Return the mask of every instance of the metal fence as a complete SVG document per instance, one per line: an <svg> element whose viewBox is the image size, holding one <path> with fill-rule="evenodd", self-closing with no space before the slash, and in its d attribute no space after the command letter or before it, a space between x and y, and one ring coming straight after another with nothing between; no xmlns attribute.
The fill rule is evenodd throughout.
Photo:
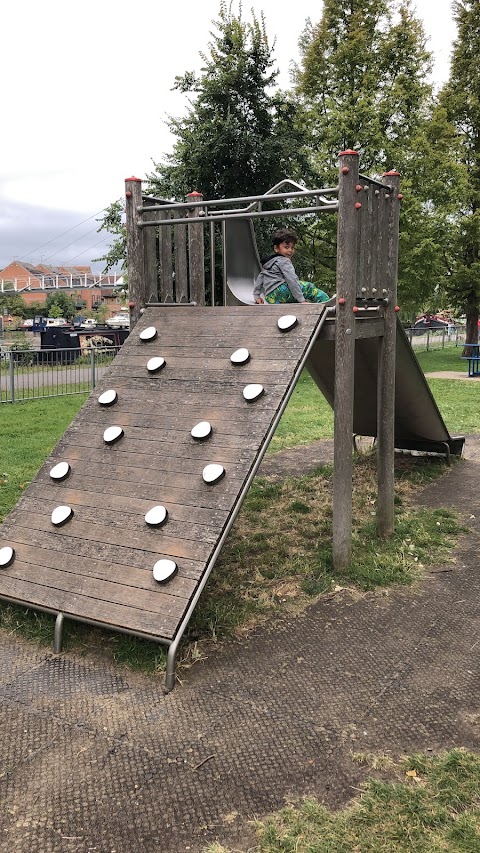
<svg viewBox="0 0 480 853"><path fill-rule="evenodd" d="M94 388L96 383L111 363L120 347L110 347L82 349L26 350L8 350L0 347L0 403L9 403L83 393L87 393Z"/></svg>
<svg viewBox="0 0 480 853"><path fill-rule="evenodd" d="M417 351L428 351L438 349L444 349L448 347L464 347L466 338L466 330L465 326L457 326L449 329L445 328L421 329L413 327L405 329L405 332L413 349Z"/></svg>

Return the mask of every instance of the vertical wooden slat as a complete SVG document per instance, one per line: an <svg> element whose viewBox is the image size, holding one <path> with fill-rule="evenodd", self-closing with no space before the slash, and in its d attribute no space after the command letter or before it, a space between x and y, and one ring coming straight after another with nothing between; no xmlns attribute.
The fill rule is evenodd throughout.
<svg viewBox="0 0 480 853"><path fill-rule="evenodd" d="M178 303L185 303L189 301L188 292L188 277L187 254L187 225L174 226L174 246L175 268L175 301ZM182 209L177 215L176 213L177 218L183 218L186 212Z"/></svg>
<svg viewBox="0 0 480 853"><path fill-rule="evenodd" d="M144 306L147 300L145 290L144 259L144 230L138 227L141 217L137 209L142 203L142 181L134 176L125 180L126 208L127 258L129 284L130 314L130 328L134 327L140 316L140 311Z"/></svg>
<svg viewBox="0 0 480 853"><path fill-rule="evenodd" d="M394 483L395 375L396 343L396 311L399 220L399 183L400 177L398 172L390 172L384 175L384 181L391 189L389 197L384 200L387 207L386 230L387 239L386 286L388 293L388 302L384 314L384 335L380 342L379 355L377 397L377 461L378 503L377 518L379 536L385 538L391 535L394 529Z"/></svg>
<svg viewBox="0 0 480 853"><path fill-rule="evenodd" d="M205 276L203 223L192 223L188 228L188 246L189 268L190 297L191 301L195 302L199 305L205 305ZM203 198L202 193L194 192L187 195L187 200L201 201ZM201 212L201 208L197 207L188 212L188 216L197 217Z"/></svg>
<svg viewBox="0 0 480 853"><path fill-rule="evenodd" d="M173 290L173 274L172 251L172 226L168 225L163 225L159 227L159 287L158 289L160 302L170 302L174 301ZM170 213L161 211L159 219L164 221L170 219Z"/></svg>
<svg viewBox="0 0 480 853"><path fill-rule="evenodd" d="M144 269L145 281L144 288L147 302L156 302L158 299L158 269L157 246L157 228L150 226L144 228ZM145 214L149 221L159 221L159 211L153 211ZM143 201L144 207L155 202L144 197Z"/></svg>
<svg viewBox="0 0 480 853"><path fill-rule="evenodd" d="M360 210L356 210L357 196L355 187L358 182L359 160L357 152L348 151L340 153L339 183L339 203L337 241L337 284L334 398L334 466L333 499L333 558L335 570L340 571L349 566L351 559L352 520L352 449L353 427L355 334L353 309L355 305L356 290L357 252Z"/></svg>

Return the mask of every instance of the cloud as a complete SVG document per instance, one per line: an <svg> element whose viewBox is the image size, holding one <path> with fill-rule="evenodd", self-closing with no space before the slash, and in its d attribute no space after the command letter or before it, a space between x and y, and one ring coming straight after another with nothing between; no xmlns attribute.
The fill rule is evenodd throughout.
<svg viewBox="0 0 480 853"><path fill-rule="evenodd" d="M4 198L0 215L0 232L2 236L0 247L0 270L14 260L23 260L33 264L42 262L53 265L83 265L91 263L91 258L103 255L114 239L105 232L98 233L100 212L87 217L79 212L50 209L10 200ZM91 266L97 273L102 270L102 263L96 263Z"/></svg>

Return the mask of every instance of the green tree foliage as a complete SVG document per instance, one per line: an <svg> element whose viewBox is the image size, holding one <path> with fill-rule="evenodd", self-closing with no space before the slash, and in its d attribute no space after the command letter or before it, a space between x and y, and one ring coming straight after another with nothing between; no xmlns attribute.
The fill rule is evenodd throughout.
<svg viewBox="0 0 480 853"><path fill-rule="evenodd" d="M403 200L401 216L399 287L403 308L415 306L435 290L442 265L436 223L430 212L431 176L425 164L419 163L419 150L429 159L425 138L432 102L432 88L428 81L432 55L427 51L423 26L412 11L410 0L403 0L398 8L389 0L325 0L320 21L315 25L309 20L300 40L301 61L294 74L295 87L308 120L307 125L312 152L311 166L319 184L327 185L336 180L339 151L349 149L360 151L362 173L379 176L394 167L401 173ZM325 260L323 272L309 250L307 263L315 264L325 283L333 280L335 225L330 218L322 217L313 230L309 228L305 238Z"/></svg>
<svg viewBox="0 0 480 853"><path fill-rule="evenodd" d="M24 317L28 315L25 312L26 306L21 297L15 292L7 293L5 292L0 294L0 314L6 313L12 316Z"/></svg>
<svg viewBox="0 0 480 853"><path fill-rule="evenodd" d="M169 125L176 139L172 154L156 164L154 173L149 176L150 188L154 194L183 200L184 196L193 190L201 191L206 198L222 198L262 193L286 176L292 177L303 172L306 161L303 151L303 133L297 107L292 99L272 90L278 73L273 69L272 48L269 43L264 17L257 18L252 10L252 21L243 22L241 10L238 16L232 13L231 6L222 1L207 55L201 54L204 64L198 77L189 72L176 79L175 88L191 96L190 109L184 118L170 120Z"/></svg>
<svg viewBox="0 0 480 853"><path fill-rule="evenodd" d="M107 207L104 217L100 221L100 226L97 230L99 234L103 229L113 236L114 240L106 254L98 258L94 258L94 262L104 262L105 266L103 270L105 274L114 267L120 265L122 270L126 270L126 236L125 213L125 205L123 200L117 200Z"/></svg>
<svg viewBox="0 0 480 853"><path fill-rule="evenodd" d="M450 143L460 170L463 170L463 180L459 182L460 199L458 189L455 195L459 202L456 211L451 211L450 222L455 225L451 230L450 252L447 288L451 301L465 310L467 321L467 340L473 341L477 340L480 302L480 70L478 58L480 54L480 0L456 0L453 5L458 32L453 48L449 80L439 95L439 107L453 129Z"/></svg>
<svg viewBox="0 0 480 853"><path fill-rule="evenodd" d="M61 317L70 320L74 317L77 312L76 304L73 298L59 291L48 295L45 305L45 315L52 317Z"/></svg>

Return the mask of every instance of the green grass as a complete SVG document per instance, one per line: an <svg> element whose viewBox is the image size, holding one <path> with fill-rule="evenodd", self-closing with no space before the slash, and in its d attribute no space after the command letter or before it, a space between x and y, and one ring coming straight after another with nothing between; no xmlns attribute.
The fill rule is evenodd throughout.
<svg viewBox="0 0 480 853"><path fill-rule="evenodd" d="M1 445L0 468L0 522L18 501L22 492L37 472L74 417L86 398L86 395L76 395L12 404L0 404L0 425Z"/></svg>
<svg viewBox="0 0 480 853"><path fill-rule="evenodd" d="M461 371L467 374L466 362L461 360L463 350L463 346L455 347L453 346L427 352L421 352L415 353L422 369L425 373L443 371Z"/></svg>
<svg viewBox="0 0 480 853"><path fill-rule="evenodd" d="M255 824L258 841L253 847L243 848L243 853L473 853L480 850L480 756L458 749L436 756L414 755L397 762L389 762L389 779L371 778L366 782L360 795L344 809L333 812L312 798L288 805L278 813ZM204 853L234 853L228 848L215 844L205 849Z"/></svg>
<svg viewBox="0 0 480 853"><path fill-rule="evenodd" d="M271 442L269 450L275 452L289 447L307 444L320 439L333 437L333 411L308 373L304 371L292 395Z"/></svg>

